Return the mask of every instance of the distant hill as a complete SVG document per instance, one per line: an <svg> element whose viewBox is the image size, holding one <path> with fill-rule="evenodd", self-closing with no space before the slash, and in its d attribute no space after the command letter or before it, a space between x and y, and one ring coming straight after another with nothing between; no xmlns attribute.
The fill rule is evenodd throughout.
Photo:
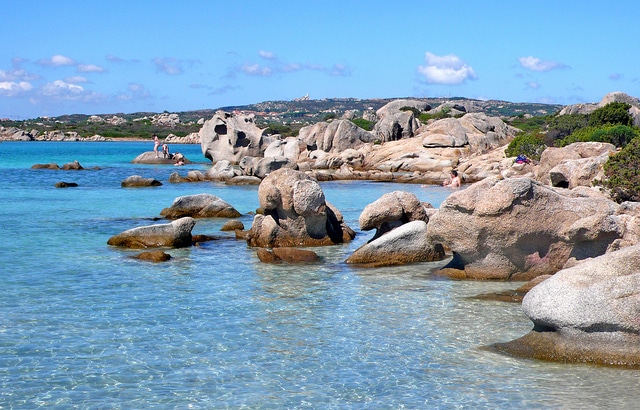
<svg viewBox="0 0 640 410"><path fill-rule="evenodd" d="M348 112L353 112L356 117L360 117L367 112L374 112L389 102L400 99L408 99L424 101L434 108L447 101L465 107L467 112L483 112L490 116L511 117L526 115L535 116L542 116L556 113L562 109L562 105L531 103L518 103L496 100L477 100L460 97L446 98L406 98L367 99L345 98L333 98L316 100L306 99L299 99L291 101L269 101L239 106L229 106L212 109L176 112L180 121L164 121L171 114L167 112L161 113L144 112L90 115L76 114L16 121L5 119L0 121L0 126L7 128L14 127L25 131L42 133L46 131L57 130L64 132L74 132L83 137L99 135L109 138L131 137L150 138L154 133L163 138L170 134L181 136L198 131L202 122L212 117L217 110L232 111L255 114L256 124L262 128L273 126L285 126L294 129L331 118L339 118Z"/></svg>

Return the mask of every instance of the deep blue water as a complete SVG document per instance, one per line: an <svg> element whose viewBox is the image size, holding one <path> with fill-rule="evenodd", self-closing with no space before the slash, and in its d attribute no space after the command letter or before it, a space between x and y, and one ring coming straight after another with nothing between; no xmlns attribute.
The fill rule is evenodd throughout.
<svg viewBox="0 0 640 410"><path fill-rule="evenodd" d="M199 220L193 232L221 237L198 247L168 251L174 259L157 265L129 258L134 252L107 246L108 237L136 226L165 222L156 218L177 196L207 192L217 195L238 209L247 228L258 205L257 186L229 186L213 183L169 184L169 174L208 167L199 146L173 146L197 164L181 167L130 164L131 159L153 146L149 143L30 143L0 143L1 193L0 216L0 409L11 408L372 408L632 408L637 402L638 372L583 365L544 363L513 358L481 350L482 346L521 337L533 327L518 305L466 299L480 293L516 288L519 284L444 280L429 273L442 263L425 263L393 268L360 269L344 264L345 258L372 235L358 230L358 216L364 207L388 191L408 190L437 207L451 191L444 188L367 182L333 182L321 184L328 200L338 208L358 235L354 243L314 249L322 258L322 263L302 266L261 264L246 243L219 229L226 220ZM164 186L140 189L122 189L119 182L133 174L160 179ZM99 170L71 171L31 170L32 164L56 162L61 165L74 160ZM77 182L78 188L54 189L57 181Z"/></svg>

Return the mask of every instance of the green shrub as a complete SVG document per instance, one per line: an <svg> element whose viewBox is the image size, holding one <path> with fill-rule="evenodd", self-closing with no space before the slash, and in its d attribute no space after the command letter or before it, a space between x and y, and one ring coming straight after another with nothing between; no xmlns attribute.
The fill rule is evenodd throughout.
<svg viewBox="0 0 640 410"><path fill-rule="evenodd" d="M543 135L539 133L527 133L518 135L510 142L505 151L506 157L516 157L519 155L525 155L530 159L538 161L542 152L547 147L544 143Z"/></svg>
<svg viewBox="0 0 640 410"><path fill-rule="evenodd" d="M450 113L451 109L450 107L444 107L443 109L433 114L426 113L422 113L418 115L418 119L423 123L425 123L432 119L436 120L448 118L450 117Z"/></svg>
<svg viewBox="0 0 640 410"><path fill-rule="evenodd" d="M265 131L268 134L274 135L275 134L279 134L283 136L290 136L291 132L292 132L291 128L285 125L278 123L269 123Z"/></svg>
<svg viewBox="0 0 640 410"><path fill-rule="evenodd" d="M617 124L630 126L633 125L633 117L629 114L630 104L619 102L613 102L597 109L589 115L588 125L597 127L606 125L607 124Z"/></svg>
<svg viewBox="0 0 640 410"><path fill-rule="evenodd" d="M609 124L601 127L588 126L577 130L570 135L556 142L556 146L563 147L575 142L603 142L610 143L618 147L623 147L629 143L634 138L639 135L638 129L624 125L613 125Z"/></svg>
<svg viewBox="0 0 640 410"><path fill-rule="evenodd" d="M509 125L517 128L525 132L542 131L547 124L549 120L549 116L538 116L526 117L522 114L516 117L510 121L508 121Z"/></svg>
<svg viewBox="0 0 640 410"><path fill-rule="evenodd" d="M550 118L548 124L548 130L556 132L559 138L563 138L571 134L577 130L586 127L588 124L588 116L583 114L569 114L565 115L559 115Z"/></svg>
<svg viewBox="0 0 640 410"><path fill-rule="evenodd" d="M375 123L367 120L363 118L356 118L351 120L355 125L365 130L369 131L373 130Z"/></svg>
<svg viewBox="0 0 640 410"><path fill-rule="evenodd" d="M404 106L400 108L400 111L409 111L413 112L415 118L419 117L422 112L422 111L414 107L406 106Z"/></svg>
<svg viewBox="0 0 640 410"><path fill-rule="evenodd" d="M603 168L604 169L605 179L599 183L609 190L612 197L616 202L631 201L640 201L640 138L634 138L621 150L617 153L609 157Z"/></svg>
<svg viewBox="0 0 640 410"><path fill-rule="evenodd" d="M539 160L542 153L546 147L543 139L543 135L539 133L525 133L517 136L512 140L505 151L506 157L515 157L519 155L524 155L533 160Z"/></svg>

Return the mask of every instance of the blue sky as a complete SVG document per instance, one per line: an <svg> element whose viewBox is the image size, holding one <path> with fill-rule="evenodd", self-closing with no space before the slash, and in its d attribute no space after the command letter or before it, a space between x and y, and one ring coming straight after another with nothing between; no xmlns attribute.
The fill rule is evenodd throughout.
<svg viewBox="0 0 640 410"><path fill-rule="evenodd" d="M599 101L606 93L619 90L640 98L640 47L637 42L640 7L633 1L441 1L252 1L162 1L112 1L0 0L0 118L20 119L78 113L89 114L182 111L248 104L271 100L290 100L308 94L313 99L346 97L363 98L436 97L457 96L481 99L568 104Z"/></svg>

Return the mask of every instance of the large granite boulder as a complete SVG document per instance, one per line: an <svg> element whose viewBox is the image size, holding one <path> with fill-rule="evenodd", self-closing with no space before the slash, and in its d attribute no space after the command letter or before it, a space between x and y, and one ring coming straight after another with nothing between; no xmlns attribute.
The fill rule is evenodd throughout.
<svg viewBox="0 0 640 410"><path fill-rule="evenodd" d="M168 219L176 219L188 216L194 218L211 218L215 217L226 218L235 218L241 215L233 206L220 198L212 194L202 193L202 194L183 196L176 198L170 207L165 208L161 211L160 215Z"/></svg>
<svg viewBox="0 0 640 410"><path fill-rule="evenodd" d="M401 265L410 263L442 260L445 256L444 248L440 244L436 244L429 240L427 233L427 222L417 220L402 224L381 236L363 245L347 258L346 263L368 266L384 266Z"/></svg>
<svg viewBox="0 0 640 410"><path fill-rule="evenodd" d="M542 183L555 186L568 187L572 188L579 185L590 186L592 180L600 175L602 171L602 165L610 155L616 152L614 144L599 142L577 142L564 147L548 147L543 151L537 168L535 172L535 178Z"/></svg>
<svg viewBox="0 0 640 410"><path fill-rule="evenodd" d="M416 130L420 127L412 109L423 111L429 110L430 106L426 102L417 100L407 100L403 99L393 101L380 108L376 113L378 119L372 132L377 140L381 142L394 141L414 137Z"/></svg>
<svg viewBox="0 0 640 410"><path fill-rule="evenodd" d="M162 152L147 151L140 154L135 158L131 162L135 164L153 164L174 165L177 161L171 157L164 157ZM183 156L183 163L188 164L192 162L190 160Z"/></svg>
<svg viewBox="0 0 640 410"><path fill-rule="evenodd" d="M302 151L306 148L299 138L291 137L284 138L273 141L266 149L264 153L264 157L287 157L291 162L296 162Z"/></svg>
<svg viewBox="0 0 640 410"><path fill-rule="evenodd" d="M599 108L603 107L608 104L614 102L620 102L630 104L629 114L633 117L635 126L640 126L640 99L631 96L622 92L616 91L606 94L599 103L582 103L565 106L559 113L559 115L574 114L589 114Z"/></svg>
<svg viewBox="0 0 640 410"><path fill-rule="evenodd" d="M492 177L476 183L465 189L452 193L441 205L437 213L431 216L428 226L431 240L449 246L455 254L452 262L443 269L442 273L461 278L515 280L528 280L540 275L552 274L561 269L569 259L580 260L604 254L614 242L623 236L625 229L624 221L616 214L619 210L619 205L603 196L577 191L553 188L526 177L502 180Z"/></svg>
<svg viewBox="0 0 640 410"><path fill-rule="evenodd" d="M355 236L355 232L345 224L341 214L326 201L319 183L314 179L301 172L289 169L283 168L270 173L261 183L258 190L259 201L263 214L256 215L251 228L247 236L249 246L266 247L287 247L328 245L350 241Z"/></svg>
<svg viewBox="0 0 640 410"><path fill-rule="evenodd" d="M229 160L222 160L215 163L210 169L206 171L205 176L207 179L215 181L225 181L230 179L236 176L241 174L240 169L236 169Z"/></svg>
<svg viewBox="0 0 640 410"><path fill-rule="evenodd" d="M360 228L365 231L376 229L374 237L354 252L346 261L347 263L360 264L371 266L397 265L407 263L440 260L444 257L444 250L441 245L432 243L427 236L427 223L429 219L425 207L414 194L403 191L395 191L386 194L365 207L359 218Z"/></svg>
<svg viewBox="0 0 640 410"><path fill-rule="evenodd" d="M320 122L313 125L306 126L300 129L298 137L306 146L309 151L320 150L326 152L341 152L350 148L356 149L369 142L374 140L373 134L359 127L349 120L343 120L341 119L330 122Z"/></svg>
<svg viewBox="0 0 640 410"><path fill-rule="evenodd" d="M214 162L222 160L227 160L234 164L238 164L241 159L246 156L262 157L265 149L274 139L263 135L263 130L256 125L254 115L236 114L221 111L217 111L211 119L205 122L199 132L202 152L204 156Z"/></svg>
<svg viewBox="0 0 640 410"><path fill-rule="evenodd" d="M128 248L137 248L170 247L178 248L192 246L192 236L191 232L196 223L194 219L189 217L184 217L166 224L162 224L138 227L125 231L110 238L107 242L109 245Z"/></svg>
<svg viewBox="0 0 640 410"><path fill-rule="evenodd" d="M545 360L566 362L593 363L607 365L640 367L640 260L640 245L635 245L588 260L559 272L531 289L523 299L523 311L534 323L533 331L516 341L494 345L498 350L521 356Z"/></svg>
<svg viewBox="0 0 640 410"><path fill-rule="evenodd" d="M500 147L510 142L520 130L506 124L502 119L495 117L490 117L483 113L469 113L460 118L448 118L439 120L420 128L417 137L422 138L422 143L425 148L452 147L460 147L468 145L471 153L483 153Z"/></svg>
<svg viewBox="0 0 640 410"><path fill-rule="evenodd" d="M243 172L245 176L254 176L260 178L264 178L270 173L278 169L285 168L296 169L297 164L286 157L267 157L261 158L248 156L241 159L239 167Z"/></svg>

